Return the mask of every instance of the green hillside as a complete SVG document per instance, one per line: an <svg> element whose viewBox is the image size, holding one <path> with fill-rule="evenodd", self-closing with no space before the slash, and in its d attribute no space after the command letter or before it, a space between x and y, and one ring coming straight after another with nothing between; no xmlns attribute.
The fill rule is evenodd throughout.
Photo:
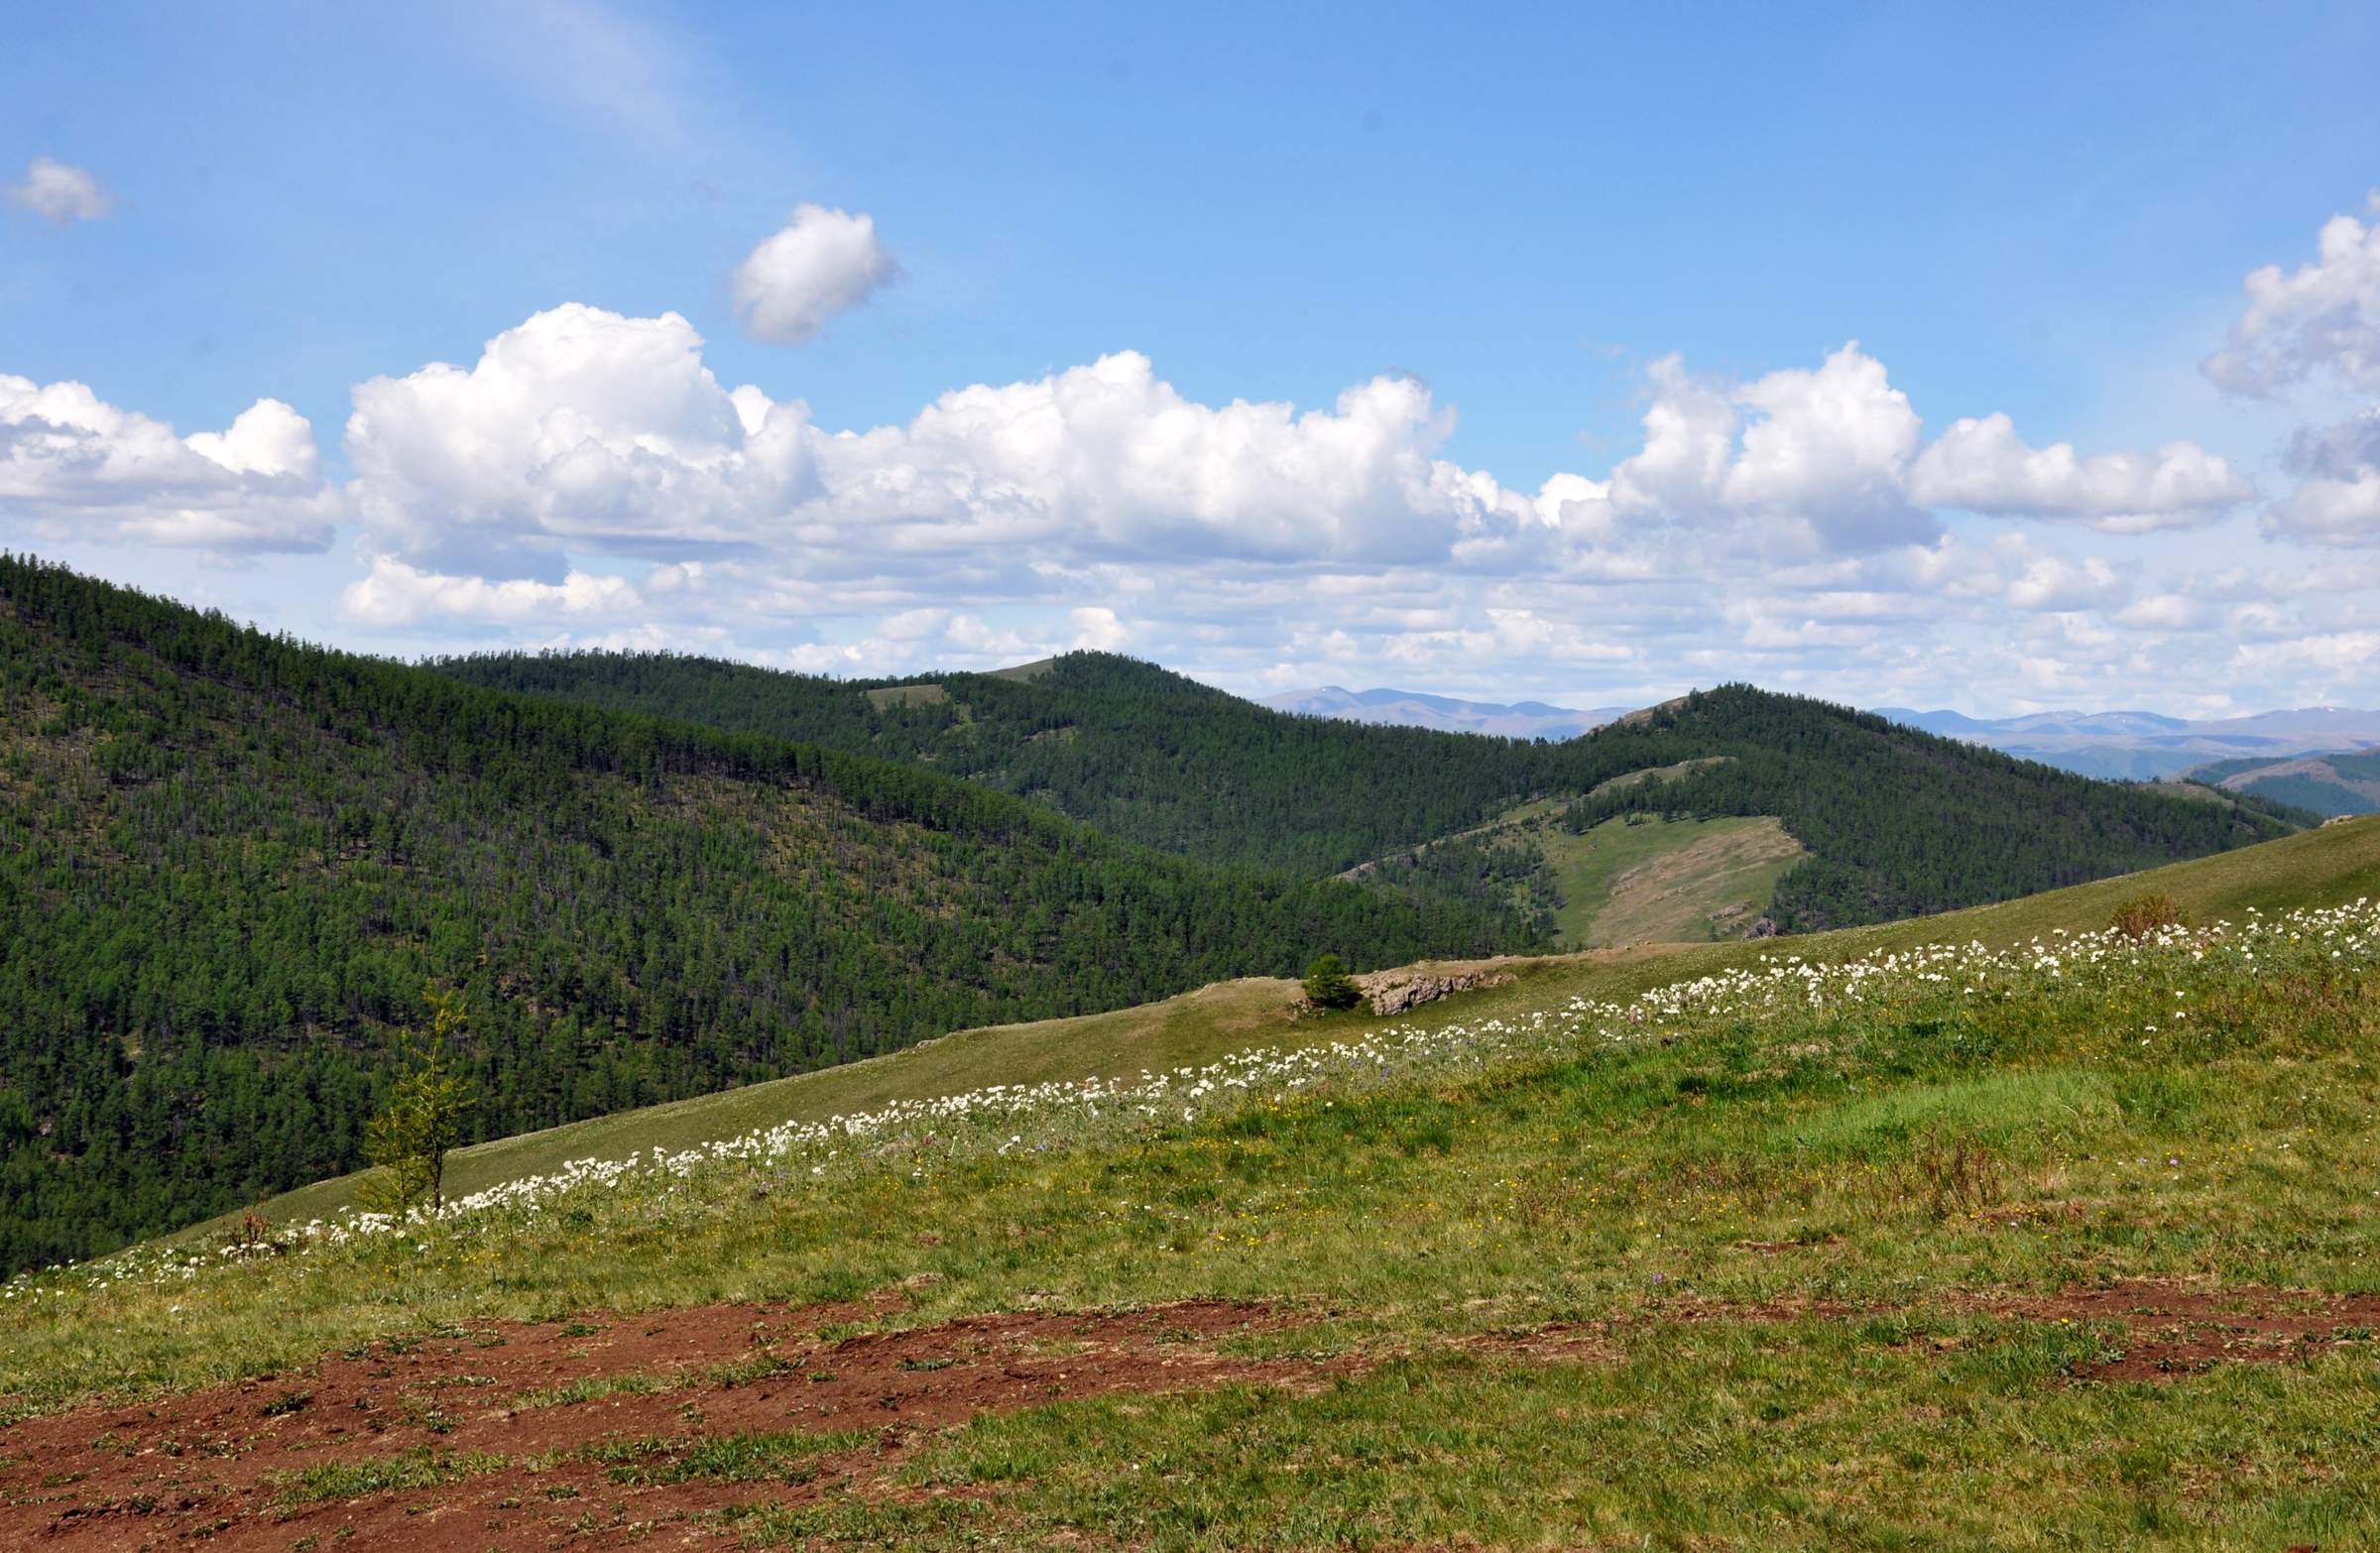
<svg viewBox="0 0 2380 1553"><path fill-rule="evenodd" d="M1595 788L1571 807L1564 823L1582 833L1618 816L1649 813L1700 818L1775 816L1811 856L1779 878L1770 910L1788 932L1890 919L2028 895L2286 834L2300 827L2284 815L2199 803L2138 786L2102 782L1916 733L1877 717L1728 685L1597 731L1581 741L1626 769L1673 768L1674 777Z"/></svg>
<svg viewBox="0 0 2380 1553"><path fill-rule="evenodd" d="M1381 879L1482 909L1521 901L1548 939L1564 931L1563 860L1498 833L1456 839L1530 799L1578 799L1568 818L1578 832L1630 812L1696 820L1770 817L1809 855L1777 884L1772 915L1789 930L1851 925L2006 898L2272 838L2299 827L2296 819L2251 805L2232 810L2139 787L2091 780L1822 703L1734 685L1696 695L1558 745L1285 716L1125 657L1078 652L1038 665L1030 678L967 674L858 683L661 654L572 654L464 657L436 666L475 683L599 706L673 713L728 729L817 741L974 779L1035 800L1119 836L1207 861L1262 861L1318 877L1376 862Z"/></svg>
<svg viewBox="0 0 2380 1553"><path fill-rule="evenodd" d="M837 751L477 689L422 669L313 649L25 559L0 557L0 1268L89 1254L358 1164L360 1125L379 1102L392 1027L418 1017L430 979L458 984L477 1012L467 1060L484 1099L473 1124L486 1138L881 1053L954 1028L1130 1006L1232 975L1294 973L1325 946L1368 966L1529 942L1510 914L1250 868L1217 868L1120 842L991 788Z"/></svg>
<svg viewBox="0 0 2380 1553"><path fill-rule="evenodd" d="M1318 1020L1300 1018L1297 983L1262 977L1216 984L1171 999L1104 1014L965 1030L882 1057L478 1144L458 1151L449 1164L454 1191L469 1193L560 1169L573 1159L622 1159L647 1149L692 1149L766 1129L1011 1084L1112 1079L1214 1063L1238 1052L1341 1040L1354 1030L1427 1028L1453 1021L1529 1018L1581 999L1615 999L1666 983L1719 974L1783 954L1830 962L1935 942L1979 941L1997 947L2099 927L2125 899L2159 894L2199 920L2212 920L2380 896L2380 820L2332 827L2196 861L1941 916L1789 939L1679 944L1533 957L1505 964L1514 979L1383 1020L1359 1014ZM345 1176L308 1185L258 1205L278 1225L323 1218L349 1207L360 1177Z"/></svg>
<svg viewBox="0 0 2380 1553"><path fill-rule="evenodd" d="M1772 816L1701 818L1632 812L1582 830L1563 824L1567 805L1560 799L1536 799L1470 829L1376 864L1365 864L1341 877L1388 879L1413 887L1465 879L1506 889L1515 907L1545 920L1555 950L1678 943L1763 936L1775 927L1769 914L1779 879L1808 855ZM1606 781L1598 791L1616 790L1664 776L1650 770Z"/></svg>
<svg viewBox="0 0 2380 1553"><path fill-rule="evenodd" d="M2380 811L2380 750L2267 760L2235 760L2208 764L2186 774L2191 780L2211 785L2235 798L2292 805L2326 818Z"/></svg>
<svg viewBox="0 0 2380 1553"><path fill-rule="evenodd" d="M725 729L803 740L918 765L1034 798L1088 824L1147 845L1215 861L1258 862L1318 877L1475 822L1521 795L1561 781L1559 753L1532 743L1288 717L1143 662L1109 654L1073 653L1016 670L894 681L844 681L668 654L474 655L433 665L473 683L602 706L679 716Z"/></svg>
<svg viewBox="0 0 2380 1553"><path fill-rule="evenodd" d="M160 1249L0 1288L0 1541L58 1534L281 1548L467 1535L471 1546L1129 1547L2274 1548L2362 1546L2380 1537L2380 1453L2368 1423L2380 1291L2370 1271L2380 996L2380 821L2359 820L2189 865L1944 918L1763 946L1713 944L1627 961L1588 956L1399 1021L1323 1020L1307 1046L1098 1089L993 1090L776 1134L728 1149L553 1178L438 1222L286 1243L279 1254ZM2151 892L2191 920L2106 931L2109 913Z"/></svg>

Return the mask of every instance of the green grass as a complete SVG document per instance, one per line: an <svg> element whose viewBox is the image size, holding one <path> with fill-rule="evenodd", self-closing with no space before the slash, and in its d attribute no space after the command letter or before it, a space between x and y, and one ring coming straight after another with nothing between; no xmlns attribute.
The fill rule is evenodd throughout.
<svg viewBox="0 0 2380 1553"><path fill-rule="evenodd" d="M939 704L949 699L946 687L938 683L887 686L868 689L862 693L872 704L880 709L890 707Z"/></svg>
<svg viewBox="0 0 2380 1553"><path fill-rule="evenodd" d="M1712 767L1726 764L1734 758L1729 756L1717 756L1691 759L1665 766L1647 768L1606 779L1590 789L1588 796L1595 797L1636 786L1649 781L1664 782L1685 777Z"/></svg>
<svg viewBox="0 0 2380 1553"><path fill-rule="evenodd" d="M1620 1045L1595 1039L1487 1071L1249 1099L1237 1111L1069 1148L852 1160L822 1181L737 1175L588 1199L585 1214L506 1218L209 1271L175 1287L121 1286L0 1315L0 1373L36 1406L268 1372L381 1335L497 1318L736 1298L833 1299L906 1282L905 1324L1031 1305L1096 1309L1201 1296L1285 1302L1313 1319L1250 1346L1351 1364L1324 1383L1051 1403L915 1440L893 1487L981 1491L983 1500L828 1487L814 1505L776 1505L765 1490L824 1447L816 1436L744 1436L648 1451L642 1479L755 1483L740 1527L762 1542L943 1548L991 1541L1146 1547L2204 1548L2365 1545L2380 1537L2380 1435L2372 1431L2370 1344L2156 1384L2079 1378L2125 1344L2120 1330L1996 1313L1984 1298L2147 1276L2348 1291L2380 1289L2372 1201L2380 1175L2380 980L2306 944L2256 970L2174 955L2136 971L2064 973L1983 997L1911 977L1854 1006L1667 1017ZM2102 923L2118 901L2153 886L2203 918L2380 894L2380 820L1942 920L1764 947L1813 957L1955 938L2004 942ZM1575 959L1425 1016L1478 1022L1743 962L1757 947L1714 944L1659 957ZM1530 1350L1507 1340L1551 1323L1581 1323L1579 1344Z"/></svg>
<svg viewBox="0 0 2380 1553"><path fill-rule="evenodd" d="M1592 948L1633 944L1695 942L1739 936L1772 900L1778 880L1808 855L1773 818L1667 819L1612 819L1580 834L1550 826L1537 838L1566 902L1556 915L1561 942Z"/></svg>
<svg viewBox="0 0 2380 1553"><path fill-rule="evenodd" d="M1233 1051L1324 1041L1374 1022L1362 1014L1315 1021L1294 1019L1296 986L1285 980L1249 979L1210 987L1159 1003L1105 1014L954 1033L888 1056L458 1149L449 1159L447 1186L457 1196L553 1169L574 1158L618 1158L653 1147L680 1150L778 1125L870 1110L894 1100L962 1093L992 1084L1117 1076L1207 1064ZM1526 1015L1578 997L1630 996L1648 986L1745 963L1772 952L1839 958L1882 948L1973 937L1998 946L2055 930L2099 927L2122 899L2162 892L2202 920L2380 894L2380 820L2347 823L2138 875L1936 917L1794 939L1559 956L1515 964L1516 981L1425 1007L1397 1021L1433 1025L1454 1018ZM359 1177L352 1174L277 1196L258 1207L275 1224L301 1223L350 1207ZM1682 828L1657 821L1631 828L1615 821L1623 845L1653 849ZM236 1215L184 1231L184 1240L218 1236ZM1591 865L1608 875L1627 865L1615 851Z"/></svg>
<svg viewBox="0 0 2380 1553"><path fill-rule="evenodd" d="M1002 1525L1076 1529L1134 1548L1424 1546L1808 1549L2358 1546L2373 1533L2372 1454L2343 1407L2369 1358L2332 1360L2312 1376L2226 1375L2182 1395L2045 1386L2082 1341L2056 1333L2008 1337L1995 1367L1947 1362L1922 1339L1895 1347L1851 1326L1813 1323L1754 1334L1708 1325L1674 1328L1607 1366L1545 1366L1473 1359L1394 1365L1311 1402L1235 1392L982 1421L910 1471L921 1485L994 1487L1000 1511L945 1502L925 1514L846 1499L759 1516L766 1538L953 1545Z"/></svg>
<svg viewBox="0 0 2380 1553"><path fill-rule="evenodd" d="M510 1464L505 1458L479 1454L434 1453L422 1448L384 1457L316 1466L290 1474L282 1479L278 1498L289 1505L355 1498L382 1492L445 1486L499 1471Z"/></svg>

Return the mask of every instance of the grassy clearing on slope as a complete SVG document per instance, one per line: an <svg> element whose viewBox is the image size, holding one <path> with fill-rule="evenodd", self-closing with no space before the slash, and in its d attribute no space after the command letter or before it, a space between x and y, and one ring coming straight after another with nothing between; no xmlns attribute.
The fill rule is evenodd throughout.
<svg viewBox="0 0 2380 1553"><path fill-rule="evenodd" d="M1820 1548L2354 1545L2380 1536L2380 1441L2371 1433L2369 1334L2284 1362L2154 1383L2089 1379L2128 1340L2109 1323L2024 1315L2010 1298L2133 1278L2354 1291L2375 1289L2370 1193L2380 1176L2380 995L2370 943L2307 929L2234 952L2020 956L2012 970L1938 959L1875 976L1855 998L1652 1006L1643 1020L1595 1014L1571 1046L1481 1071L1277 1094L1093 1145L852 1157L824 1183L758 1174L592 1195L568 1213L499 1218L210 1270L175 1287L114 1286L0 1315L0 1371L36 1404L256 1373L379 1335L479 1320L737 1298L828 1299L904 1286L903 1324L1027 1305L1091 1308L1200 1297L1290 1302L1316 1319L1260 1340L1267 1351L1362 1361L1331 1386L1060 1402L919 1439L894 1484L984 1494L945 1500L852 1490L789 1508L757 1490L740 1525L762 1539L956 1548L987 1537L1179 1548L1448 1543Z"/></svg>
<svg viewBox="0 0 2380 1553"><path fill-rule="evenodd" d="M1581 834L1551 826L1538 838L1566 901L1556 916L1562 941L1591 949L1652 943L1689 943L1740 937L1773 898L1778 879L1808 854L1775 819L1762 817L1686 820L1640 817L1609 820Z"/></svg>
<svg viewBox="0 0 2380 1553"><path fill-rule="evenodd" d="M1734 757L1718 756L1692 759L1666 766L1643 769L1606 779L1590 789L1588 796L1594 797L1636 786L1648 781L1664 782L1687 776L1715 766L1727 764Z"/></svg>
<svg viewBox="0 0 2380 1553"><path fill-rule="evenodd" d="M1538 853L1563 900L1554 914L1555 942L1571 950L1643 944L1690 943L1741 937L1773 899L1778 879L1809 854L1771 816L1673 820L1649 814L1611 820L1580 834L1559 823L1567 801L1541 797L1513 807L1486 824L1455 833L1423 848L1470 840L1518 843ZM1671 780L1730 759L1718 757L1627 774L1597 786L1597 794L1652 780ZM1368 878L1378 865L1367 863L1339 877Z"/></svg>
<svg viewBox="0 0 2380 1553"><path fill-rule="evenodd" d="M939 704L949 699L946 687L938 683L888 686L868 689L862 693L874 705L881 709L886 707Z"/></svg>

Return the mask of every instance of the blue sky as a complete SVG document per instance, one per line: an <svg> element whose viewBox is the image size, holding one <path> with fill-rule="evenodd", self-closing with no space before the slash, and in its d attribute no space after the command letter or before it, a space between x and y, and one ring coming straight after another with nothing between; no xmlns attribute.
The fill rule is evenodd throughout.
<svg viewBox="0 0 2380 1553"><path fill-rule="evenodd" d="M1319 9L649 8L556 2L509 7L95 6L16 19L0 76L0 541L372 652L575 643L677 647L846 674L976 664L1077 644L1123 648L1251 694L1324 680L1603 704L1736 677L1872 704L2138 705L2188 714L2359 697L2380 648L2380 367L2364 349L2380 326L2380 18L2353 7L1621 11ZM2265 265L2305 280L2253 316L2242 282Z"/></svg>

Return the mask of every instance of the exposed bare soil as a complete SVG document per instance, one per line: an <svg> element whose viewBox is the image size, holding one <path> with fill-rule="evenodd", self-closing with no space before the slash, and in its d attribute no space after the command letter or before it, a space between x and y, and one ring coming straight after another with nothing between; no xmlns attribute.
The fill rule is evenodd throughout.
<svg viewBox="0 0 2380 1553"><path fill-rule="evenodd" d="M2278 1363L2304 1358L2335 1342L2380 1334L2380 1295L2332 1295L2253 1287L2222 1287L2146 1279L2098 1289L2078 1289L2045 1298L1980 1302L1980 1308L2028 1319L2121 1324L2127 1335L2122 1356L2076 1371L2081 1379L2169 1379L2230 1363Z"/></svg>
<svg viewBox="0 0 2380 1553"><path fill-rule="evenodd" d="M312 1535L320 1548L405 1545L413 1553L499 1548L605 1547L651 1538L667 1547L739 1534L719 1511L758 1500L792 1503L835 1490L905 1493L889 1475L922 1432L1046 1402L1124 1392L1156 1393L1233 1383L1319 1386L1339 1365L1232 1357L1215 1347L1223 1337L1290 1325L1297 1317L1268 1307L1198 1301L1110 1316L1025 1311L825 1340L821 1328L884 1318L900 1302L886 1295L871 1303L799 1308L733 1305L534 1325L507 1323L325 1358L310 1370L128 1406L90 1408L0 1428L0 1548L130 1549L205 1540L207 1548L285 1550ZM755 1482L665 1481L690 1449L744 1434L824 1436L792 1473ZM414 1451L455 1480L329 1500L307 1496L296 1475L328 1465L389 1462Z"/></svg>

